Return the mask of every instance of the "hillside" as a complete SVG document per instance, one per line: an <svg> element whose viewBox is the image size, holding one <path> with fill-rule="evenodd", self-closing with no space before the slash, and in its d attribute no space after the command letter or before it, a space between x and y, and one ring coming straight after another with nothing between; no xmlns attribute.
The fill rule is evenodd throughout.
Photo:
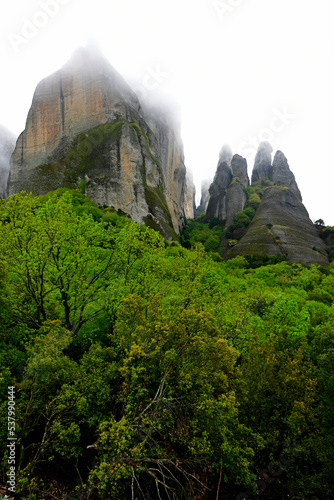
<svg viewBox="0 0 334 500"><path fill-rule="evenodd" d="M8 388L15 394L16 487L21 499L169 499L251 498L257 490L273 500L285 498L320 500L333 497L333 430L334 268L282 262L265 266L244 257L215 262L194 239L194 249L185 249L175 242L167 242L156 232L109 208L100 209L80 191L62 189L45 196L17 195L0 204L0 320L1 409L2 491L6 493ZM206 231L215 231L219 246L221 227L218 222Z"/></svg>

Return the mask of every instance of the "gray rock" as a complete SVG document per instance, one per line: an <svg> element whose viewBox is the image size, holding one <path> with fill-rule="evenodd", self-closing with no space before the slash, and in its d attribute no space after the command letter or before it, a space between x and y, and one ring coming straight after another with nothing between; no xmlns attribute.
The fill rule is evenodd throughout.
<svg viewBox="0 0 334 500"><path fill-rule="evenodd" d="M302 197L294 176L294 175L290 170L288 162L285 156L281 151L277 151L274 158L272 169L270 175L270 180L275 183L273 184L285 186L291 189L296 195L300 201L302 201Z"/></svg>
<svg viewBox="0 0 334 500"><path fill-rule="evenodd" d="M249 179L247 169L247 161L239 155L234 155L231 164L233 174L233 178L226 195L226 227L232 226L236 214L240 211L244 210L246 204L247 198L245 190L249 185Z"/></svg>
<svg viewBox="0 0 334 500"><path fill-rule="evenodd" d="M0 124L0 198L6 198L6 194L7 182L9 173L10 165L10 158L13 152L15 147L16 139L15 135L6 128Z"/></svg>
<svg viewBox="0 0 334 500"><path fill-rule="evenodd" d="M248 188L250 184L248 173L247 160L241 156L237 154L233 156L231 164L233 175L233 177L239 179L240 184Z"/></svg>
<svg viewBox="0 0 334 500"><path fill-rule="evenodd" d="M201 183L201 197L200 204L197 208L195 212L197 217L198 216L202 214L206 213L210 197L210 193L209 190L211 185L213 181L211 180L206 180Z"/></svg>
<svg viewBox="0 0 334 500"><path fill-rule="evenodd" d="M170 98L151 92L147 96L143 96L141 102L143 117L149 128L150 132L150 146L153 154L159 161L166 188L166 200L171 217L173 222L173 226L177 233L184 223L183 216L187 210L186 206L189 201L187 193L186 168L184 164L184 152L183 143L181 137L181 126L180 109L176 102Z"/></svg>
<svg viewBox="0 0 334 500"><path fill-rule="evenodd" d="M329 264L328 257L324 243L320 238L316 229L310 219L307 211L294 191L286 187L274 186L265 189L261 203L252 222L243 238L231 249L226 253L225 258L230 259L240 255L265 254L270 256L277 255L283 255L291 262L310 264L316 264L325 266Z"/></svg>
<svg viewBox="0 0 334 500"><path fill-rule="evenodd" d="M231 165L233 154L231 147L228 145L224 145L221 150L219 155L220 157L219 162L222 163L226 163L230 165Z"/></svg>
<svg viewBox="0 0 334 500"><path fill-rule="evenodd" d="M254 166L252 174L252 184L260 180L268 178L270 173L272 162L272 155L273 149L269 142L263 141L259 145L255 160Z"/></svg>
<svg viewBox="0 0 334 500"><path fill-rule="evenodd" d="M195 214L196 206L195 204L196 190L193 180L193 175L189 172L187 172L186 181L186 190L184 208L185 218L189 220L194 218Z"/></svg>
<svg viewBox="0 0 334 500"><path fill-rule="evenodd" d="M224 146L221 151L216 173L212 184L209 189L210 197L206 214L208 218L217 218L222 221L226 220L227 216L226 207L226 198L227 190L233 178L233 174L231 165L232 159L232 153L229 146Z"/></svg>

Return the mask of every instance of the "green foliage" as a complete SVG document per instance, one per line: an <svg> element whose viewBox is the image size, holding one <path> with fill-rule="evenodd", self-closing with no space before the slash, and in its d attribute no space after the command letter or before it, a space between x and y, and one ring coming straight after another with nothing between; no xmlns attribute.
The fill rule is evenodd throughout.
<svg viewBox="0 0 334 500"><path fill-rule="evenodd" d="M220 244L223 233L223 225L218 219L214 218L209 221L207 220L205 215L202 215L192 220L187 222L182 231L181 238L181 244L186 248L190 248L195 247L195 244L202 243L206 251L219 253Z"/></svg>
<svg viewBox="0 0 334 500"><path fill-rule="evenodd" d="M284 460L279 481L266 483L269 498L330 498L334 496L332 458L334 450L334 265L325 268L292 264L273 257L254 255L223 262L217 251L224 228L217 220L207 221L204 215L185 225L181 242L165 242L157 232L129 220L109 207L100 210L79 190L59 190L46 196L15 195L0 204L0 432L2 485L6 483L7 464L7 386L16 387L17 487L22 499L81 498L124 500L162 498L189 499L234 498L243 491L255 494L259 467L271 474L273 460L287 455L286 448L298 450L292 460ZM243 223L255 215L250 204L237 218ZM264 190L262 184L253 189Z"/></svg>
<svg viewBox="0 0 334 500"><path fill-rule="evenodd" d="M240 211L235 215L234 222L234 229L236 229L240 227L248 227L249 223L250 225L251 220L247 213L243 212L245 211Z"/></svg>
<svg viewBox="0 0 334 500"><path fill-rule="evenodd" d="M260 267L268 265L275 264L285 261L286 261L286 257L279 255L269 256L265 254L254 254L252 255L246 255L245 258L249 264L249 267L254 269Z"/></svg>

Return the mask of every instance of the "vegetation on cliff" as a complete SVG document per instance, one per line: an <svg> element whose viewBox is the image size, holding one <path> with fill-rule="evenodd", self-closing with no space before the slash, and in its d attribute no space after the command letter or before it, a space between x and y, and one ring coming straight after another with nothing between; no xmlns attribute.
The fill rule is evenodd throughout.
<svg viewBox="0 0 334 500"><path fill-rule="evenodd" d="M111 208L98 209L81 191L63 189L40 198L21 193L0 204L0 384L1 396L0 429L2 485L7 482L7 388L14 385L16 406L16 468L17 490L22 500L61 499L191 499L252 498L265 490L270 498L321 499L333 497L334 411L333 384L334 370L334 266L323 267L288 263L252 262L241 256L226 262L210 258L223 229L219 223L194 221L183 237L189 249L175 242L166 242L155 230L136 224Z"/></svg>

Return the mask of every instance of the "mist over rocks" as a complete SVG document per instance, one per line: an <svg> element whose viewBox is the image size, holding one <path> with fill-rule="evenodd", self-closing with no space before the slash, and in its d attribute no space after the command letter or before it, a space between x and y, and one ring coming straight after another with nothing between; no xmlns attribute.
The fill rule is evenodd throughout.
<svg viewBox="0 0 334 500"><path fill-rule="evenodd" d="M324 266L329 264L328 255L325 244L311 220L307 211L302 202L302 197L293 173L284 154L280 151L276 152L273 161L272 157L273 147L267 142L262 142L259 146L255 159L252 175L251 192L247 169L247 161L239 155L234 155L230 163L226 147L222 149L215 177L210 189L210 198L206 214L209 220L216 217L224 223L224 233L221 243L222 253L225 259L230 259L240 255L265 254L271 256L280 255L288 261L307 264L316 264ZM234 226L237 213L241 213L241 224L248 220L248 225ZM235 234L236 240L231 240L230 234ZM248 204L250 193L254 194ZM249 218L252 213L253 221Z"/></svg>
<svg viewBox="0 0 334 500"><path fill-rule="evenodd" d="M273 149L271 145L268 141L262 141L259 146L255 157L255 161L251 179L252 183L254 183L262 179L268 178L272 164L272 155Z"/></svg>
<svg viewBox="0 0 334 500"><path fill-rule="evenodd" d="M14 150L16 141L16 136L5 127L2 125L0 125L0 199L6 198L6 194L7 182L9 173L10 165L10 158Z"/></svg>
<svg viewBox="0 0 334 500"><path fill-rule="evenodd" d="M192 172L187 171L186 180L186 188L185 197L184 210L185 218L188 220L192 219L195 217L196 205L195 201L196 199L196 188L194 184Z"/></svg>
<svg viewBox="0 0 334 500"><path fill-rule="evenodd" d="M233 154L231 147L228 145L224 145L220 151L219 160L220 163L226 163L229 165L231 165Z"/></svg>
<svg viewBox="0 0 334 500"><path fill-rule="evenodd" d="M228 225L232 224L236 213L244 209L247 197L244 188L249 186L249 180L247 172L247 161L239 155L233 155L231 148L228 146L224 146L221 151L216 174L209 190L210 197L207 208L206 214L209 219L216 218L224 222Z"/></svg>
<svg viewBox="0 0 334 500"><path fill-rule="evenodd" d="M216 173L213 181L209 189L210 196L206 212L208 219L215 218L222 220L226 220L227 215L226 212L226 199L227 189L233 178L233 174L231 165L232 157L232 152L229 146L224 146L221 150Z"/></svg>
<svg viewBox="0 0 334 500"><path fill-rule="evenodd" d="M210 197L210 193L209 190L212 183L212 179L208 180L206 180L202 181L201 186L201 198L199 206L196 208L195 215L198 216L204 213L206 213Z"/></svg>
<svg viewBox="0 0 334 500"><path fill-rule="evenodd" d="M30 191L35 195L44 194L60 187L74 188L84 182L87 195L100 206L111 206L128 214L137 222L145 223L158 230L168 239L176 237L184 222L186 183L186 171L179 123L175 109L170 109L162 103L141 102L133 90L97 48L91 45L77 50L62 68L39 83L34 94L25 129L20 136L12 156L7 193L12 194L23 190Z"/></svg>

